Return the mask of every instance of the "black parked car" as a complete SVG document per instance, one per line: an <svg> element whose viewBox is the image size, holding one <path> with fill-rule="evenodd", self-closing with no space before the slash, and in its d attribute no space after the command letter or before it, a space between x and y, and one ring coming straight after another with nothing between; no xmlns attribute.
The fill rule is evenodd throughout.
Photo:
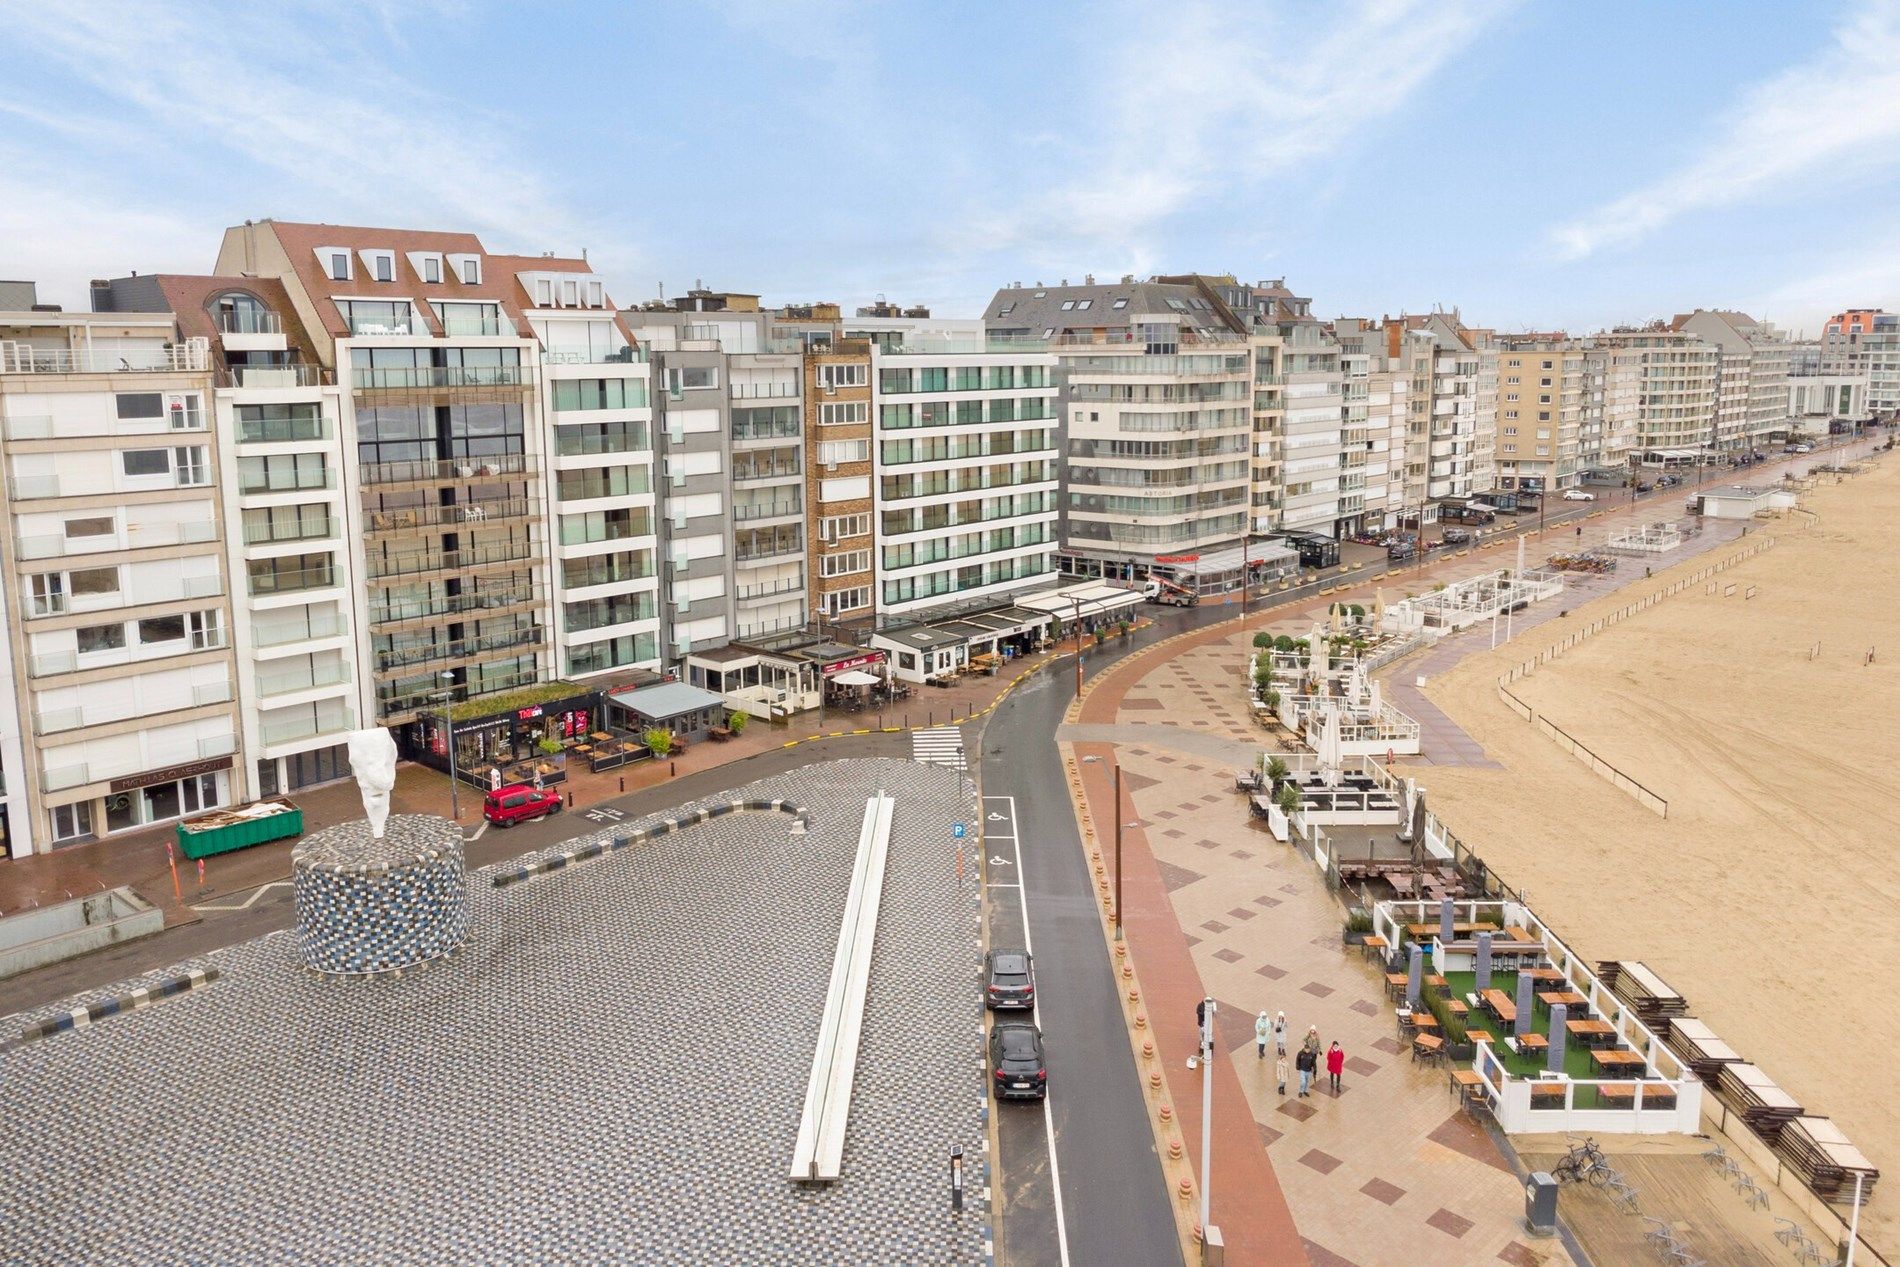
<svg viewBox="0 0 1900 1267"><path fill-rule="evenodd" d="M997 1099L1041 1099L1046 1097L1047 1077L1043 1046L1039 1031L1034 1025L1023 1023L996 1024L991 1034L989 1049L994 1093Z"/></svg>
<svg viewBox="0 0 1900 1267"><path fill-rule="evenodd" d="M1033 1008L1035 1001L1035 989L1032 959L1027 951L998 948L990 951L985 957L985 1003L988 1008Z"/></svg>

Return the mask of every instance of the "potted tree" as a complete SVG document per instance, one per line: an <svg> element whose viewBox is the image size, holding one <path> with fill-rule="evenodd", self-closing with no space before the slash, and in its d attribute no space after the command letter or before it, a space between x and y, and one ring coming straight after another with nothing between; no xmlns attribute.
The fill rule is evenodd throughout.
<svg viewBox="0 0 1900 1267"><path fill-rule="evenodd" d="M1278 756L1274 756L1267 761L1266 772L1270 785L1274 790L1274 795L1278 795L1280 785L1288 775L1288 768L1284 760Z"/></svg>
<svg viewBox="0 0 1900 1267"><path fill-rule="evenodd" d="M1349 910L1342 934L1343 943L1347 945L1358 945L1372 932L1373 922L1371 913L1363 908L1355 906Z"/></svg>
<svg viewBox="0 0 1900 1267"><path fill-rule="evenodd" d="M743 710L730 710L726 718L726 725L735 737L742 735L750 720L750 714Z"/></svg>
<svg viewBox="0 0 1900 1267"><path fill-rule="evenodd" d="M1130 636L1133 626L1131 621L1126 617L1122 617L1118 623L1118 629L1120 636L1124 639Z"/></svg>
<svg viewBox="0 0 1900 1267"><path fill-rule="evenodd" d="M664 759L671 751L674 745L673 734L668 730L657 726L646 730L642 735L642 741L656 759Z"/></svg>
<svg viewBox="0 0 1900 1267"><path fill-rule="evenodd" d="M1287 783L1280 787L1275 799L1276 805L1289 817L1300 809L1301 797L1299 789L1291 783Z"/></svg>

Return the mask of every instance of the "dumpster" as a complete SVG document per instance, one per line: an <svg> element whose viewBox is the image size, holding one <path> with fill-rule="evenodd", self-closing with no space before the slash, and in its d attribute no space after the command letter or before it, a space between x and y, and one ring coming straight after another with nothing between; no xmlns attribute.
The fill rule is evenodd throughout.
<svg viewBox="0 0 1900 1267"><path fill-rule="evenodd" d="M196 859L261 843L301 835L303 828L302 810L291 801L280 796L241 807L217 810L182 821L175 827L179 845L187 858Z"/></svg>

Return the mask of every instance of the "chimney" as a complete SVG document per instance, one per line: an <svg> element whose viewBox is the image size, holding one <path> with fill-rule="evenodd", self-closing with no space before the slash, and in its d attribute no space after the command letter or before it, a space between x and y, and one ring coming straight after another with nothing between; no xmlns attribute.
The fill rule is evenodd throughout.
<svg viewBox="0 0 1900 1267"><path fill-rule="evenodd" d="M1095 285L1095 280L1093 274L1090 273L1085 275L1084 284L1086 286L1091 286Z"/></svg>
<svg viewBox="0 0 1900 1267"><path fill-rule="evenodd" d="M1061 286L1066 289L1069 285L1069 281L1066 277L1061 280Z"/></svg>

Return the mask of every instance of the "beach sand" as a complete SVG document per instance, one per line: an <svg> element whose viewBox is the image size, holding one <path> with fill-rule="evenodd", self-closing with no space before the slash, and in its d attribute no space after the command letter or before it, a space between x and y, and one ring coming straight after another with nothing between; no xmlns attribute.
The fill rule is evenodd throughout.
<svg viewBox="0 0 1900 1267"><path fill-rule="evenodd" d="M1498 675L1591 620L1739 548L1726 545L1469 660L1427 685L1427 694L1506 768L1417 767L1433 810L1587 960L1641 959L1687 999L1690 1011L1815 1113L1831 1117L1887 1176L1862 1218L1862 1236L1890 1259L1900 1250L1900 795L1900 455L1868 473L1805 495L1819 522L1805 531L1799 515L1755 526L1777 538L1775 547L1721 574L1715 596L1698 584L1581 644L1510 688L1537 712L1669 801L1667 820L1639 806L1508 709L1495 693ZM1754 599L1720 596L1729 582L1760 587Z"/></svg>

